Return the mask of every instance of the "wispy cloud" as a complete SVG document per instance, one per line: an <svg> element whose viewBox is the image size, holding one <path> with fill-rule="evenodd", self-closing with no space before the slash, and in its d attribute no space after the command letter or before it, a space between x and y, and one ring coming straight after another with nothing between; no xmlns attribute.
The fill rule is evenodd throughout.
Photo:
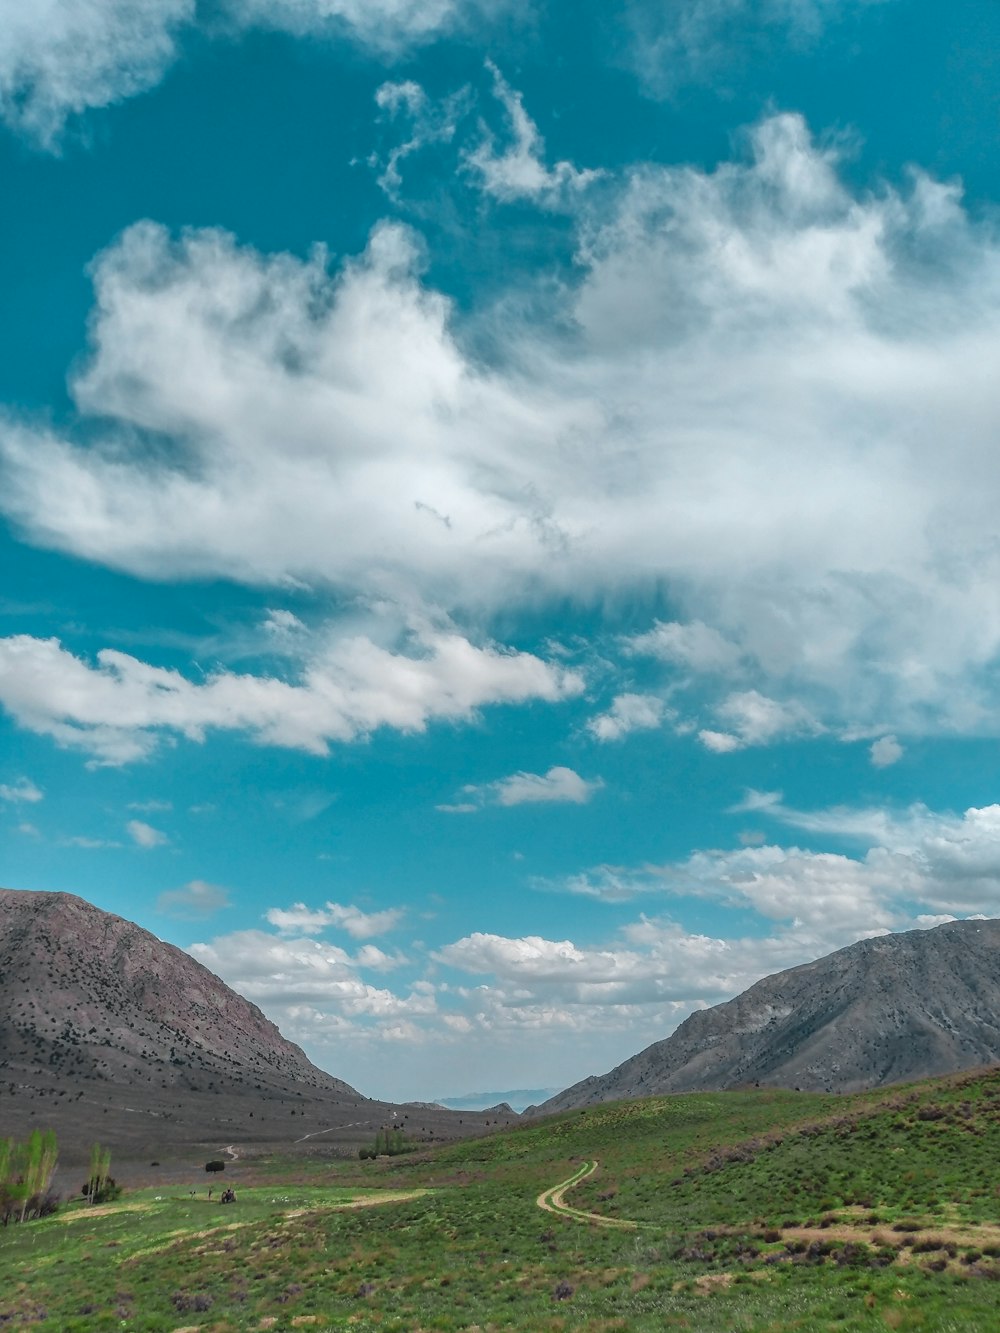
<svg viewBox="0 0 1000 1333"><path fill-rule="evenodd" d="M466 166L479 180L484 191L503 203L526 199L548 208L566 207L572 196L599 178L601 172L579 169L567 161L560 161L551 166L545 165L545 145L537 126L525 109L521 94L512 88L492 61L487 61L487 68L492 75L494 95L506 113L509 132L505 146L498 148L495 136L483 127L484 134L479 146L465 154Z"/></svg>
<svg viewBox="0 0 1000 1333"><path fill-rule="evenodd" d="M179 888L162 892L156 900L156 911L162 914L183 919L195 919L210 916L232 905L229 893L225 888L196 878Z"/></svg>
<svg viewBox="0 0 1000 1333"><path fill-rule="evenodd" d="M110 106L155 86L176 59L183 42L197 28L197 0L102 0L98 3L64 0L51 4L0 0L0 117L45 148L57 147L67 120L88 110ZM471 0L221 0L219 8L225 21L203 26L203 33L221 39L256 27L304 36L328 35L347 36L390 58L463 22L477 7Z"/></svg>
<svg viewBox="0 0 1000 1333"><path fill-rule="evenodd" d="M36 803L44 799L44 793L36 784L26 777L22 777L12 784L0 784L0 800L13 803Z"/></svg>
<svg viewBox="0 0 1000 1333"><path fill-rule="evenodd" d="M406 914L404 908L393 908L367 913L356 905L327 902L320 908L310 908L300 901L289 908L270 908L265 915L267 921L284 933L315 935L331 927L342 930L355 939L367 939L393 931L400 925Z"/></svg>
<svg viewBox="0 0 1000 1333"><path fill-rule="evenodd" d="M524 804L553 803L586 804L604 785L602 778L584 779L572 769L562 766L553 766L544 775L520 772L487 784L477 785L469 784L461 789L461 795L467 798L456 803L438 805L439 810L448 813L472 813L488 805L511 807Z"/></svg>
<svg viewBox="0 0 1000 1333"><path fill-rule="evenodd" d="M168 835L145 822L138 820L130 820L126 826L126 830L133 841L137 846L147 850L167 845L169 841Z"/></svg>

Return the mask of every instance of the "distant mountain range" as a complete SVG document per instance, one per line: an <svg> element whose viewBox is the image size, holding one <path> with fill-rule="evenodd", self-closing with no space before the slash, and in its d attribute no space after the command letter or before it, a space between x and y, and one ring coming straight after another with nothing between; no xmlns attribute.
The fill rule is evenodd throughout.
<svg viewBox="0 0 1000 1333"><path fill-rule="evenodd" d="M1000 920L974 920L866 939L816 961L765 978L731 1001L692 1014L671 1036L650 1046L606 1074L589 1077L526 1111L528 1115L547 1114L613 1100L677 1092L722 1090L758 1084L814 1091L857 1091L899 1081L951 1073L1000 1060Z"/></svg>
<svg viewBox="0 0 1000 1333"><path fill-rule="evenodd" d="M518 1113L527 1106L550 1097L559 1090L553 1086L548 1088L518 1089L469 1093L459 1096L437 1098L437 1104L455 1110L478 1110L487 1111L505 1104Z"/></svg>
<svg viewBox="0 0 1000 1333"><path fill-rule="evenodd" d="M69 1156L79 1155L96 1136L137 1157L160 1156L201 1144L219 1146L274 1144L324 1147L369 1142L382 1124L405 1128L414 1139L429 1141L466 1135L516 1118L511 1114L487 1117L426 1106L400 1106L368 1099L345 1082L317 1068L261 1011L187 954L128 921L70 894L0 890L0 1126L5 1137L52 1124Z"/></svg>

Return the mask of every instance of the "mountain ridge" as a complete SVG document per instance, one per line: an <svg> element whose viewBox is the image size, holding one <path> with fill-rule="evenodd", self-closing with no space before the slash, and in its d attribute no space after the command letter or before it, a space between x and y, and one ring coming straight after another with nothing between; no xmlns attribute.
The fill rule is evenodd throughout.
<svg viewBox="0 0 1000 1333"><path fill-rule="evenodd" d="M956 1072L1000 1061L1000 920L953 921L930 928L867 938L817 960L765 977L730 1001L693 1013L669 1037L654 1043L603 1075L591 1075L525 1112L525 1116L543 1115L617 1099L675 1092L720 1091L753 1084L817 1091L855 1092L900 1081Z"/></svg>

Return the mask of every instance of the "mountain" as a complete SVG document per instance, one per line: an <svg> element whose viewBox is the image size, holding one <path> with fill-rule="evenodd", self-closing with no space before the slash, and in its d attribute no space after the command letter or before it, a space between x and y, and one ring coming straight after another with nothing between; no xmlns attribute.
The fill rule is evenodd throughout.
<svg viewBox="0 0 1000 1333"><path fill-rule="evenodd" d="M507 1106L518 1112L528 1105L551 1096L559 1091L557 1087L474 1092L456 1096L438 1098L438 1104L456 1110L471 1110L494 1111L503 1106Z"/></svg>
<svg viewBox="0 0 1000 1333"><path fill-rule="evenodd" d="M72 894L0 891L0 1070L7 1076L41 1068L53 1082L67 1076L135 1087L144 1085L195 1089L219 1076L240 1083L299 1084L356 1098L360 1095L347 1084L317 1069L260 1011L187 954L121 917L106 913Z"/></svg>
<svg viewBox="0 0 1000 1333"><path fill-rule="evenodd" d="M1000 1060L1000 920L954 921L934 928L869 938L818 960L763 979L731 1001L691 1014L671 1036L650 1046L605 1075L590 1076L525 1113L547 1114L613 1100L677 1092L722 1090L757 1084L815 1091L858 1091L899 1081L951 1073Z"/></svg>
<svg viewBox="0 0 1000 1333"><path fill-rule="evenodd" d="M5 1136L52 1124L71 1156L96 1137L111 1139L137 1155L163 1155L195 1143L220 1146L275 1144L347 1145L367 1141L383 1123L404 1125L413 1137L433 1140L482 1130L482 1117L460 1117L443 1109L397 1107L368 1099L340 1079L320 1070L254 1006L187 954L128 921L70 894L0 890L0 1125Z"/></svg>

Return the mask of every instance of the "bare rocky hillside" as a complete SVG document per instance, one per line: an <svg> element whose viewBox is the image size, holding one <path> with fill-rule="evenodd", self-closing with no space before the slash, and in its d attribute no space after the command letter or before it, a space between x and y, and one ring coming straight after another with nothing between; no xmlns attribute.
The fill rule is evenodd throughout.
<svg viewBox="0 0 1000 1333"><path fill-rule="evenodd" d="M70 894L0 890L0 1135L21 1135L36 1126L56 1128L62 1150L78 1154L97 1136L136 1156L163 1155L192 1144L234 1146L237 1154L262 1145L304 1145L303 1149L367 1143L382 1124L403 1127L418 1141L451 1138L493 1127L501 1118L373 1101L317 1067L254 1006L187 954L128 921Z"/></svg>
<svg viewBox="0 0 1000 1333"><path fill-rule="evenodd" d="M819 960L763 979L733 1000L692 1014L671 1036L652 1045L604 1075L588 1077L524 1114L545 1114L607 1101L676 1092L721 1090L756 1084L820 1091L858 1091L898 1081L951 1073L1000 1060L1000 920L950 922L934 928L866 939Z"/></svg>

